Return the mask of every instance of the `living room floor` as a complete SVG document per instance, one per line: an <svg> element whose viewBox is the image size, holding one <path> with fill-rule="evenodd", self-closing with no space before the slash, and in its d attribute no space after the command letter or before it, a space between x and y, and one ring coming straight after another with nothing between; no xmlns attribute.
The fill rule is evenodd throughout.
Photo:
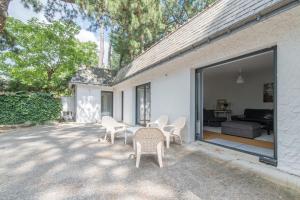
<svg viewBox="0 0 300 200"><path fill-rule="evenodd" d="M257 154L266 156L273 157L274 152L273 148L273 142L267 141L273 136L271 135L267 135L262 137L262 140L252 139L235 136L227 135L220 132L216 132L211 129L207 130L209 128L205 127L204 126L203 139L206 141L217 144L230 147ZM216 131L218 130L217 128Z"/></svg>

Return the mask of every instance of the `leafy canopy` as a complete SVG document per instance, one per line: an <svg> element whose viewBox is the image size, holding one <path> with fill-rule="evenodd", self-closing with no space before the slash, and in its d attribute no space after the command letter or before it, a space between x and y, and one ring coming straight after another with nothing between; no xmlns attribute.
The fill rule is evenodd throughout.
<svg viewBox="0 0 300 200"><path fill-rule="evenodd" d="M37 19L33 19L26 24L18 20L12 18L8 18L5 29L14 40L15 44L15 48L12 50L2 52L0 56L0 72L7 75L10 81L10 90L15 91L21 90L34 91L45 91L57 93L62 93L66 92L68 83L70 79L81 65L92 66L97 64L96 44L91 42L83 43L79 42L74 36L79 33L79 27L78 27L72 23L66 23L59 21L55 21L49 24L39 23Z"/></svg>
<svg viewBox="0 0 300 200"><path fill-rule="evenodd" d="M112 61L112 68L118 68L124 66L134 59L138 55L148 48L164 36L174 30L196 14L204 9L217 0L110 0L108 4L108 10L111 17L111 32L110 36L113 48Z"/></svg>

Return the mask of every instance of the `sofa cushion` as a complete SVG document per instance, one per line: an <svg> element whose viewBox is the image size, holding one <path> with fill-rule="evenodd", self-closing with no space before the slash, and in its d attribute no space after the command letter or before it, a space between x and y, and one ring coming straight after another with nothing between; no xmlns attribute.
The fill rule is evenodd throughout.
<svg viewBox="0 0 300 200"><path fill-rule="evenodd" d="M273 110L269 109L245 109L244 114L244 118L247 119L252 119L261 120L272 119L273 117Z"/></svg>

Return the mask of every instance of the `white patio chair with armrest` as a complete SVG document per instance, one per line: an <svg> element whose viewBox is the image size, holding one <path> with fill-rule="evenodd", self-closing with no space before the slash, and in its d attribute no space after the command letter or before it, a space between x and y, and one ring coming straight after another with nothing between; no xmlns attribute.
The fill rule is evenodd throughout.
<svg viewBox="0 0 300 200"><path fill-rule="evenodd" d="M172 136L173 138L175 143L175 139L178 138L179 138L180 142L181 145L182 143L181 133L184 128L186 124L186 119L185 117L181 117L176 120L170 125L164 127L163 132L167 139L168 138L169 138L169 142L168 140L167 143L167 147L169 146L168 142L170 143L170 139Z"/></svg>
<svg viewBox="0 0 300 200"><path fill-rule="evenodd" d="M136 167L138 168L140 163L140 159L142 154L156 154L158 158L158 162L160 167L163 167L162 158L164 155L164 136L161 130L157 128L139 128L135 134L134 138L136 149L135 147L136 155Z"/></svg>
<svg viewBox="0 0 300 200"><path fill-rule="evenodd" d="M163 127L167 125L168 121L168 116L166 115L161 115L158 119L152 122L147 123L147 127L154 127L162 129Z"/></svg>
<svg viewBox="0 0 300 200"><path fill-rule="evenodd" d="M152 122L149 122L147 125L147 127L155 127L160 129L163 130L163 128L167 125L168 121L168 116L166 115L161 115L158 119ZM170 137L169 134L164 134L166 142L166 147L169 148L170 141Z"/></svg>
<svg viewBox="0 0 300 200"><path fill-rule="evenodd" d="M106 131L104 139L106 140L107 138L107 134L109 133L111 137L111 143L114 144L114 140L117 133L120 133L126 131L126 125L123 124L116 121L116 120L109 116L106 116L102 117L101 125L106 128Z"/></svg>

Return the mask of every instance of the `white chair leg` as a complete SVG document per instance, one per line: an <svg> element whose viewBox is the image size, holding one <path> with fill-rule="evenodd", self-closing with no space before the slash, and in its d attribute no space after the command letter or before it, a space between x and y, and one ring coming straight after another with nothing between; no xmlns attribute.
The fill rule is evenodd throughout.
<svg viewBox="0 0 300 200"><path fill-rule="evenodd" d="M162 148L162 143L161 143L157 145L157 150L158 162L161 169L163 167L162 158L162 150L163 146Z"/></svg>
<svg viewBox="0 0 300 200"><path fill-rule="evenodd" d="M166 147L169 148L170 146L170 135L166 136Z"/></svg>
<svg viewBox="0 0 300 200"><path fill-rule="evenodd" d="M107 140L107 133L106 131L104 138L104 140Z"/></svg>
<svg viewBox="0 0 300 200"><path fill-rule="evenodd" d="M127 132L126 129L124 133L125 139L124 143L127 144Z"/></svg>
<svg viewBox="0 0 300 200"><path fill-rule="evenodd" d="M133 148L136 152L136 143L134 137L133 140Z"/></svg>
<svg viewBox="0 0 300 200"><path fill-rule="evenodd" d="M137 144L136 149L136 168L139 168L140 161L141 155L141 145L139 144Z"/></svg>
<svg viewBox="0 0 300 200"><path fill-rule="evenodd" d="M113 133L111 133L111 144L114 144L115 134Z"/></svg>
<svg viewBox="0 0 300 200"><path fill-rule="evenodd" d="M162 145L162 150L161 148L162 156L163 158L165 155L164 145Z"/></svg>
<svg viewBox="0 0 300 200"><path fill-rule="evenodd" d="M180 144L182 145L182 140L181 136L178 136L180 140Z"/></svg>

